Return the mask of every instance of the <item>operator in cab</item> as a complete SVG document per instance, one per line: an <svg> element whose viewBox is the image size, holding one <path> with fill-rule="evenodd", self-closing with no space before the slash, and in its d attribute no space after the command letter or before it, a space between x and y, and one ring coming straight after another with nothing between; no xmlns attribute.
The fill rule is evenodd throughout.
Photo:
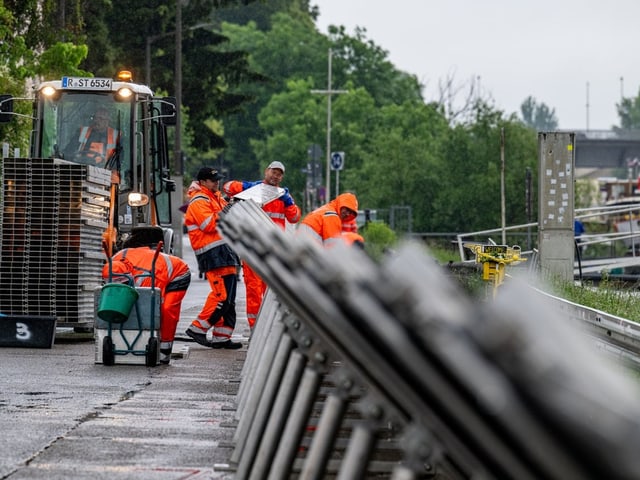
<svg viewBox="0 0 640 480"><path fill-rule="evenodd" d="M64 159L71 160L81 163L94 165L105 168L108 161L114 153L118 142L118 131L110 126L110 115L109 110L105 107L98 107L91 119L91 124L80 127L67 146L64 151Z"/></svg>

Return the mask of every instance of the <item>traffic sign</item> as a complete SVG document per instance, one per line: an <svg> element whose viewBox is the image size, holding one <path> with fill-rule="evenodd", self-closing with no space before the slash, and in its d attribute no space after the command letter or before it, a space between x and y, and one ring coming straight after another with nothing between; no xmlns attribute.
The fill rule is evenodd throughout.
<svg viewBox="0 0 640 480"><path fill-rule="evenodd" d="M336 171L342 170L344 167L344 161L345 153L343 152L332 152L331 157L331 170Z"/></svg>

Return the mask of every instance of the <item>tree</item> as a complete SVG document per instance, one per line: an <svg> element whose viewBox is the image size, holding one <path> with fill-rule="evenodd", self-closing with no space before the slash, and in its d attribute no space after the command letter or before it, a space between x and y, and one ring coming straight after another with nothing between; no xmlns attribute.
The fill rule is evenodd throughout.
<svg viewBox="0 0 640 480"><path fill-rule="evenodd" d="M526 167L535 168L537 157L536 135L513 115L505 119L502 111L495 110L485 104L480 104L476 111L476 121L467 125L456 125L448 136L443 152L443 162L436 166L439 182L436 199L431 206L433 213L430 223L425 231L464 232L493 228L500 225L501 202L500 197L500 153L501 129L505 131L505 183L507 224L526 223L524 198Z"/></svg>
<svg viewBox="0 0 640 480"><path fill-rule="evenodd" d="M329 47L333 51L332 88L365 89L376 105L399 104L405 102L423 103L420 93L420 86L416 77L399 71L389 62L387 53L365 38L365 30L357 30L355 36L346 35L344 28L332 27L330 36L321 35L308 19L304 21L293 15L281 12L271 16L271 30L261 31L257 24L250 22L243 26L223 24L222 33L230 39L229 48L248 51L250 65L269 80L259 85L248 86L241 90L255 94L256 102L250 105L245 105L241 113L225 119L227 143L226 160L235 176L250 177L261 174L259 165L265 150L259 153L250 147L251 143L261 146L267 133L257 119L273 95L286 89L289 81L303 80L316 89L323 89L327 84L327 68ZM326 127L320 126L299 150L305 150L313 143L324 144ZM315 96L320 109L318 121L326 123L326 96ZM306 153L297 161L306 163ZM351 162L354 158L351 151L349 157Z"/></svg>
<svg viewBox="0 0 640 480"><path fill-rule="evenodd" d="M87 55L87 48L81 41L81 36L76 34L78 18L72 14L61 18L55 2L32 1L5 2L6 7L0 4L0 93L7 93L17 97L26 97L27 79L58 77L62 74L85 74L78 66ZM5 124L0 124L0 137L14 148L19 148L23 151L27 151L30 127L30 106L25 102L15 102L14 107L16 112L25 115ZM69 5L79 3L69 1ZM62 41L65 39L73 39L74 41Z"/></svg>
<svg viewBox="0 0 640 480"><path fill-rule="evenodd" d="M549 107L543 103L538 104L532 96L528 96L521 105L521 114L525 125L538 131L553 131L557 129L558 125L558 121L555 113L555 109L549 109Z"/></svg>
<svg viewBox="0 0 640 480"><path fill-rule="evenodd" d="M635 129L640 129L640 93L635 97L624 97L619 104L616 104L618 115L620 119L620 129L630 130Z"/></svg>

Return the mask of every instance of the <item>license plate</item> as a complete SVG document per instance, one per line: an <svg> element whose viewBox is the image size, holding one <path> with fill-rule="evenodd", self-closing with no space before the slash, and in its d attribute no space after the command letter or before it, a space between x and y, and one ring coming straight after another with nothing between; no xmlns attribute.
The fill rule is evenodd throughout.
<svg viewBox="0 0 640 480"><path fill-rule="evenodd" d="M74 77L62 77L62 88L65 89L94 90L112 90L112 79L108 78L96 78Z"/></svg>
<svg viewBox="0 0 640 480"><path fill-rule="evenodd" d="M484 253L494 255L503 255L507 254L508 246L504 245L484 245L482 248L482 253Z"/></svg>

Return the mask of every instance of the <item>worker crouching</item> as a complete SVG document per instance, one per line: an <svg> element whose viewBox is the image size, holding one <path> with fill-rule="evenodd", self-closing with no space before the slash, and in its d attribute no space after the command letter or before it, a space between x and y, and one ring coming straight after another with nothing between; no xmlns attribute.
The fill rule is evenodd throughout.
<svg viewBox="0 0 640 480"><path fill-rule="evenodd" d="M152 287L152 279L156 288L160 288L161 294L160 321L160 364L169 364L177 326L179 322L182 303L191 281L191 273L187 264L181 259L175 256L163 253L159 253L155 263L155 268L152 272L154 258L156 254L154 245L140 236L134 235L124 244L124 248L111 257L111 273L112 281L119 282L128 282L137 287ZM102 275L106 281L109 277L109 264L104 265Z"/></svg>

